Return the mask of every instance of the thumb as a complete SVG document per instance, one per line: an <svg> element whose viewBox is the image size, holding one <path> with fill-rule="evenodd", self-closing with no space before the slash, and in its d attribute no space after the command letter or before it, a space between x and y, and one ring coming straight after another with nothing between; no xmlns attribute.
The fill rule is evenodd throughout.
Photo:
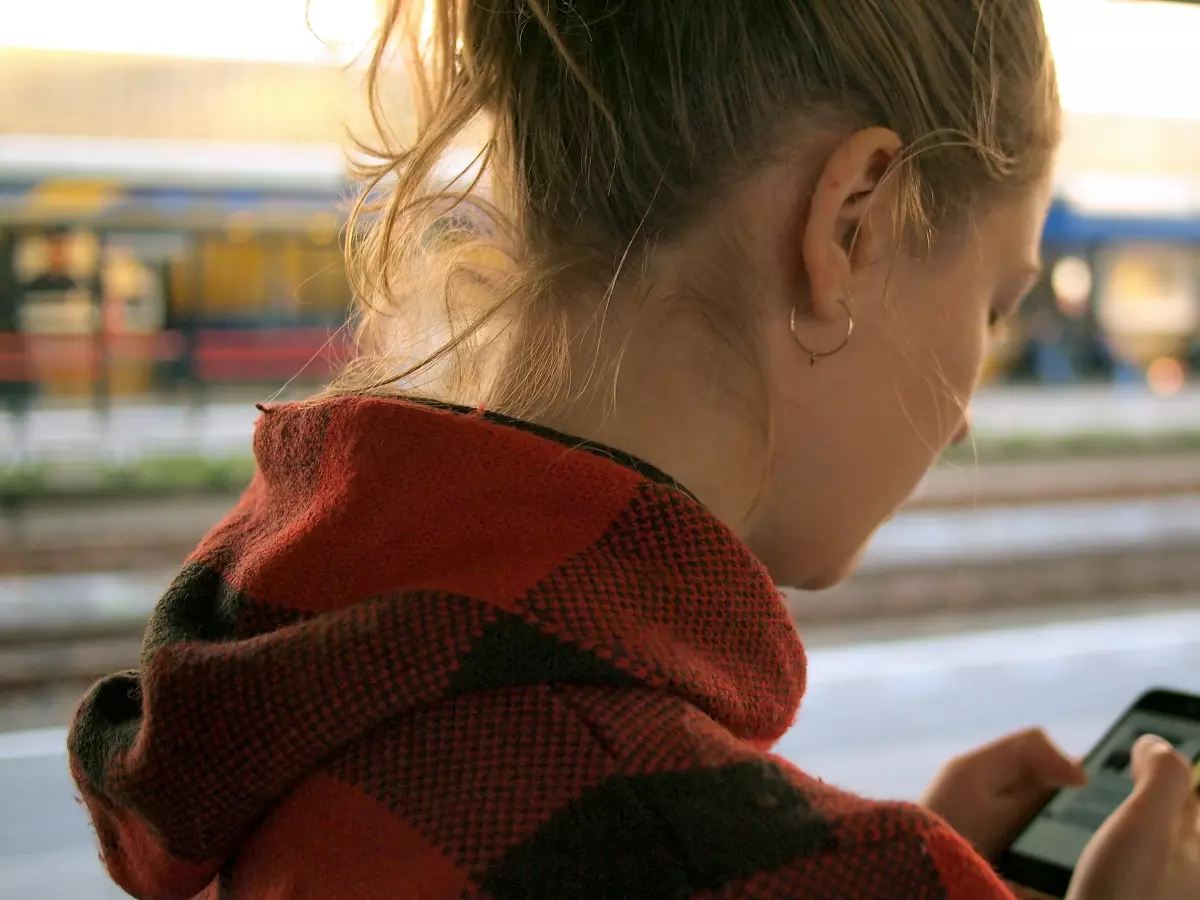
<svg viewBox="0 0 1200 900"><path fill-rule="evenodd" d="M1181 815L1189 800L1190 763L1166 741L1156 736L1149 735L1139 738L1132 749L1133 792L1104 823L1089 842L1078 864L1068 898L1098 897L1152 897L1165 876L1173 850Z"/></svg>
<svg viewBox="0 0 1200 900"><path fill-rule="evenodd" d="M1087 776L1082 766L1062 751L1042 729L1034 729L1012 738L1010 746L1015 750L1025 784L1046 789L1055 789L1072 786L1081 786L1087 782Z"/></svg>
<svg viewBox="0 0 1200 900"><path fill-rule="evenodd" d="M1191 766L1187 759L1162 738L1152 735L1143 735L1132 748L1132 769L1134 789L1126 805L1137 810L1139 815L1145 815L1165 826L1174 824L1172 815L1182 810L1190 795Z"/></svg>

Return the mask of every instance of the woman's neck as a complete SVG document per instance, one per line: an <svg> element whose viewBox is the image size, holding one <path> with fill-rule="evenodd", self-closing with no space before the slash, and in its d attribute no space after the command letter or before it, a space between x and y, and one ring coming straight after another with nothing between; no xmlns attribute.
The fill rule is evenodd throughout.
<svg viewBox="0 0 1200 900"><path fill-rule="evenodd" d="M536 412L530 417L539 424L617 449L646 461L686 486L714 515L745 540L750 535L754 505L764 486L769 457L768 422L764 398L743 386L726 383L720 375L741 370L727 359L731 349L701 327L686 329L689 319L647 299L631 323L622 329L610 313L609 332L598 345L580 346L571 354L560 394L530 405ZM515 366L513 378L527 377ZM515 359L524 357L517 346Z"/></svg>

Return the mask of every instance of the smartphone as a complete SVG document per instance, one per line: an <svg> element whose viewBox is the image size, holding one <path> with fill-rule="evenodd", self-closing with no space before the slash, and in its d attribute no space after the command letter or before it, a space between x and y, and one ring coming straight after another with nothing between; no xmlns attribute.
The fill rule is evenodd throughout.
<svg viewBox="0 0 1200 900"><path fill-rule="evenodd" d="M1086 756L1083 764L1090 778L1086 786L1059 791L1024 828L997 864L1001 874L1012 882L1048 898L1064 898L1076 864L1093 833L1132 792L1131 753L1134 742L1147 732L1164 738L1192 760L1196 768L1193 785L1200 776L1200 696L1159 688L1146 692L1131 705Z"/></svg>

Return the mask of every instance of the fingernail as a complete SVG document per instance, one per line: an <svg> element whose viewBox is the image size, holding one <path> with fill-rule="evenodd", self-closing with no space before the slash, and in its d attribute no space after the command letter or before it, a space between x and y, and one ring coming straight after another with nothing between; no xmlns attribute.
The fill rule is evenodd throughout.
<svg viewBox="0 0 1200 900"><path fill-rule="evenodd" d="M1133 748L1133 752L1141 754L1168 752L1173 750L1173 745L1158 735L1150 734L1145 734L1138 739Z"/></svg>

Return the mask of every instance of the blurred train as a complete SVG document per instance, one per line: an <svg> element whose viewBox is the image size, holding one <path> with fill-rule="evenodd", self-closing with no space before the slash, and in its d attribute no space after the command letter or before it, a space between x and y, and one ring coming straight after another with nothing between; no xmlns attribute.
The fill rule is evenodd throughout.
<svg viewBox="0 0 1200 900"><path fill-rule="evenodd" d="M315 384L327 379L345 353L341 326L351 299L337 240L350 195L339 155L332 149L239 148L236 152L212 146L146 145L118 141L78 143L6 138L0 145L0 392L7 396L162 393L213 385L279 385L293 379ZM1047 271L1019 317L997 334L988 377L999 380L1057 383L1084 381L1138 381L1164 392L1180 389L1192 373L1200 374L1200 203L1146 203L1147 191L1134 189L1138 204L1111 201L1121 190L1092 184L1064 184L1047 223L1043 253Z"/></svg>
<svg viewBox="0 0 1200 900"><path fill-rule="evenodd" d="M1140 177L1090 176L1064 180L1050 211L1043 238L1044 275L1025 304L1019 318L998 335L991 363L995 378L1051 383L1086 381L1145 382L1155 391L1169 393L1181 389L1190 375L1200 374L1200 197L1188 195L1189 185Z"/></svg>

